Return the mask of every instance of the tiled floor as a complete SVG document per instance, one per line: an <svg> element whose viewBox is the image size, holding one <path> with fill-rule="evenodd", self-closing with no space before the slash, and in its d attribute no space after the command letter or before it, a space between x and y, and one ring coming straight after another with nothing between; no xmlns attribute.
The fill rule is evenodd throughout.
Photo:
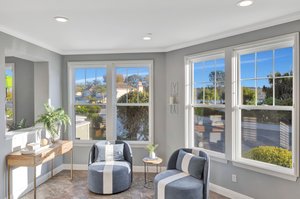
<svg viewBox="0 0 300 199"><path fill-rule="evenodd" d="M144 177L142 173L134 173L134 178L133 183L130 189L124 192L118 194L106 196L98 195L92 193L88 191L87 186L87 171L74 171L74 177L72 181L70 180L69 171L63 171L58 174L37 188L37 198L40 199L93 199L97 198L110 199L153 199L153 190L151 189L144 188ZM212 192L210 194L210 199L227 199L227 198ZM33 191L25 195L23 199L33 199Z"/></svg>

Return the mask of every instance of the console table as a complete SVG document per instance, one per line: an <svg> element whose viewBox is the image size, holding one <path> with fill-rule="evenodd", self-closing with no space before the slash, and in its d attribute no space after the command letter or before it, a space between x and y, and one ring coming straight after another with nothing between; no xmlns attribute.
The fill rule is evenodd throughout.
<svg viewBox="0 0 300 199"><path fill-rule="evenodd" d="M72 153L71 154L71 180L73 177L73 143L72 141L64 140L58 140L58 141L48 148L36 154L25 155L20 152L22 151L13 152L7 155L6 158L8 173L8 199L10 199L11 195L11 188L12 184L11 179L11 167L18 167L22 166L33 167L34 169L34 199L36 199L36 166L42 164L51 160L52 161L51 168L52 166L51 173L51 177L53 177L53 161L55 157L62 155L68 152Z"/></svg>

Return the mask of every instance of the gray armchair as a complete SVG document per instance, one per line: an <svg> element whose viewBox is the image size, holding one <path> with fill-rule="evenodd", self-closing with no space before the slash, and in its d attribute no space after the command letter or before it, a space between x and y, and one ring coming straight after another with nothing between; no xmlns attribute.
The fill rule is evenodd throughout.
<svg viewBox="0 0 300 199"><path fill-rule="evenodd" d="M132 151L130 146L127 142L121 141L115 141L115 144L124 144L123 152L124 160L118 161L101 161L97 160L99 153L99 145L105 145L107 141L99 141L91 147L89 155L88 166L88 187L90 191L99 194L112 194L116 193L121 192L130 188L132 181L133 177L132 170Z"/></svg>
<svg viewBox="0 0 300 199"><path fill-rule="evenodd" d="M202 168L189 166L189 169L195 170L199 169L201 173L198 177L193 176L186 173L182 171L178 170L178 165L177 161L180 149L175 151L171 156L168 162L167 170L155 176L154 183L155 195L155 199L186 199L184 198L193 199L209 199L209 181L210 163L210 159L207 153L203 151L199 150L196 151L188 148L181 149L186 152L195 154L205 160Z"/></svg>

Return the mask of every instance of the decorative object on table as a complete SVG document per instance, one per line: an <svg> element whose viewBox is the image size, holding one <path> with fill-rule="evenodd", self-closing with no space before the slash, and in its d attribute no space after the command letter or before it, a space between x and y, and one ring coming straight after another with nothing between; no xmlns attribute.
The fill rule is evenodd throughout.
<svg viewBox="0 0 300 199"><path fill-rule="evenodd" d="M155 150L157 149L158 145L159 144L153 145L155 144L148 144L146 148L149 153L149 158L151 159L155 159L156 157Z"/></svg>
<svg viewBox="0 0 300 199"><path fill-rule="evenodd" d="M29 145L28 143L26 147L29 149L27 150L36 150L40 148L40 143L29 143Z"/></svg>
<svg viewBox="0 0 300 199"><path fill-rule="evenodd" d="M40 144L41 146L45 146L49 144L49 140L45 138L43 138L42 140L41 138Z"/></svg>
<svg viewBox="0 0 300 199"><path fill-rule="evenodd" d="M32 142L33 143L29 143L25 146L27 147L23 149L21 149L21 154L38 154L44 150L50 147L50 146L47 141L47 144L44 143L44 144Z"/></svg>
<svg viewBox="0 0 300 199"><path fill-rule="evenodd" d="M38 154L42 152L44 151L42 150L48 149L50 147L49 143L48 145L42 146L40 146L34 149L28 148L28 145L26 148L22 149L21 150L21 154L27 155L28 154Z"/></svg>
<svg viewBox="0 0 300 199"><path fill-rule="evenodd" d="M106 144L106 141L100 141L93 145L91 149L89 154L88 169L88 188L91 192L99 194L112 194L121 192L127 190L131 185L133 176L132 175L132 151L130 145L126 142L117 140L115 143L111 142L111 144ZM121 154L119 147L123 145ZM101 161L104 157L105 160Z"/></svg>
<svg viewBox="0 0 300 199"><path fill-rule="evenodd" d="M64 126L64 130L61 132L65 132L66 128L69 123L70 126L71 122L71 121L69 117L62 108L58 108L56 109L52 106L48 104L44 104L44 106L46 111L47 112L39 116L39 119L34 123L43 123L44 127L50 134L51 138L51 142L54 143L57 137L59 137L59 135L61 131L61 127L62 125Z"/></svg>
<svg viewBox="0 0 300 199"><path fill-rule="evenodd" d="M209 198L209 186L210 160L209 155L205 152L200 150L185 148L181 148L183 149L176 150L171 156L168 163L167 170L156 175L154 181L155 199L167 198L178 199L187 198L192 199L196 199L200 198L207 199ZM166 184L164 179L168 179Z"/></svg>

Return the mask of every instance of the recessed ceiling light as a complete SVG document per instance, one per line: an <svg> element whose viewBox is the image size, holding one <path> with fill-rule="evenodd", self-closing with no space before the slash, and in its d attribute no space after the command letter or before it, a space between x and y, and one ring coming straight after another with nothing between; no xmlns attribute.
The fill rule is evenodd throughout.
<svg viewBox="0 0 300 199"><path fill-rule="evenodd" d="M241 1L240 1L236 4L241 7L246 7L252 5L254 2L251 0L243 0Z"/></svg>
<svg viewBox="0 0 300 199"><path fill-rule="evenodd" d="M59 22L64 23L69 21L69 19L65 17L57 16L58 17L54 17L57 22Z"/></svg>
<svg viewBox="0 0 300 199"><path fill-rule="evenodd" d="M153 34L149 33L143 37L143 40L148 41L152 39L152 35Z"/></svg>

